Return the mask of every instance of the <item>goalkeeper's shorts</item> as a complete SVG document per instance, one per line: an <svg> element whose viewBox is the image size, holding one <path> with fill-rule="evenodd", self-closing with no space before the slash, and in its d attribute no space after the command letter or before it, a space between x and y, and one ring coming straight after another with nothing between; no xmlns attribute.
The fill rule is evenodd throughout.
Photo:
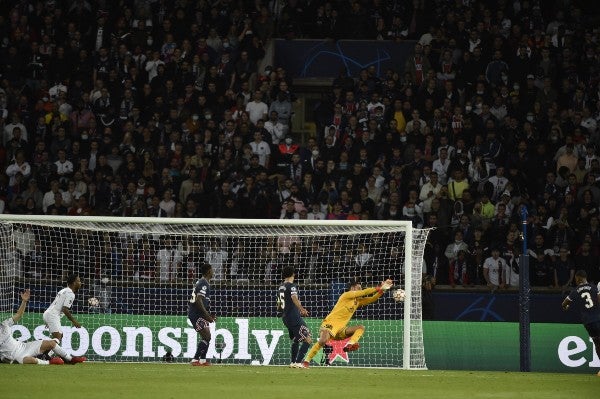
<svg viewBox="0 0 600 399"><path fill-rule="evenodd" d="M347 323L338 323L325 319L321 324L320 329L328 331L333 340L342 340L346 338L345 330L347 326Z"/></svg>

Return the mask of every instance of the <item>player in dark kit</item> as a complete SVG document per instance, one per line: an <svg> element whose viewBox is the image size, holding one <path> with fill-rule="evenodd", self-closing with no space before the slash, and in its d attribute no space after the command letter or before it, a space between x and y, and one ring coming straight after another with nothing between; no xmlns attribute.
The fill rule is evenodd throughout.
<svg viewBox="0 0 600 399"><path fill-rule="evenodd" d="M578 270L575 275L575 281L577 285L563 301L562 306L564 310L568 310L573 303L580 312L582 322L594 344L597 356L600 357L600 295L597 287L587 282L587 273L583 270ZM600 376L600 370L597 375Z"/></svg>
<svg viewBox="0 0 600 399"><path fill-rule="evenodd" d="M294 269L289 266L285 266L282 273L284 280L278 291L277 304L277 308L289 333L289 336L292 341L291 348L291 360L290 367L295 368L303 368L302 361L312 341L310 331L303 320L302 316L308 316L308 312L302 305L298 296L298 288L294 281L295 276Z"/></svg>
<svg viewBox="0 0 600 399"><path fill-rule="evenodd" d="M206 356L211 338L209 324L215 321L216 317L212 316L208 311L210 300L210 287L209 282L214 274L210 264L204 263L201 267L202 277L196 283L189 301L188 312L188 318L195 329L201 336L201 340L198 345L195 355L191 362L192 366L208 366L211 364L206 361Z"/></svg>

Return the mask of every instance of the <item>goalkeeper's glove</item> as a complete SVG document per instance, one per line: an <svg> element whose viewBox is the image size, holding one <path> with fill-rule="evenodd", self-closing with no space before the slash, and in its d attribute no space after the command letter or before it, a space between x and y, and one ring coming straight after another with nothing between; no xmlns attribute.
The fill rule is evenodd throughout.
<svg viewBox="0 0 600 399"><path fill-rule="evenodd" d="M383 282L377 287L376 288L379 294L383 295L383 294L393 286L393 282L391 280L387 280Z"/></svg>

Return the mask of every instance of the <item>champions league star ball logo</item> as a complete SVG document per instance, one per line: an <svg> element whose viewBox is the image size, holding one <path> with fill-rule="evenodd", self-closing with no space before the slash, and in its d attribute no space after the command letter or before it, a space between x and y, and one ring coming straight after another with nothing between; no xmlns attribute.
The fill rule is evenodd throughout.
<svg viewBox="0 0 600 399"><path fill-rule="evenodd" d="M330 340L319 354L317 354L313 360L317 363L323 365L327 364L331 364L335 361L338 360L342 361L346 363L350 363L350 360L348 356L349 352L345 352L344 349L350 338L350 337L340 341Z"/></svg>

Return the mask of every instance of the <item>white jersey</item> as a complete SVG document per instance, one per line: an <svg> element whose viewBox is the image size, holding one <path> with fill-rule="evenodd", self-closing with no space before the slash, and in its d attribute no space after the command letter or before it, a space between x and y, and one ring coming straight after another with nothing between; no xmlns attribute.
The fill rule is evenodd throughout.
<svg viewBox="0 0 600 399"><path fill-rule="evenodd" d="M56 297L52 303L44 313L44 317L61 317L63 306L70 309L74 301L75 295L71 288L67 287L61 290L57 293Z"/></svg>
<svg viewBox="0 0 600 399"><path fill-rule="evenodd" d="M506 263L504 259L500 257L497 259L492 258L494 257L490 257L484 260L483 269L488 269L489 275L489 282L494 285L499 286L501 279L501 272L503 274Z"/></svg>
<svg viewBox="0 0 600 399"><path fill-rule="evenodd" d="M18 347L18 341L13 338L12 327L15 323L12 317L11 317L1 322L0 325L0 359L5 358L11 359L14 352Z"/></svg>

